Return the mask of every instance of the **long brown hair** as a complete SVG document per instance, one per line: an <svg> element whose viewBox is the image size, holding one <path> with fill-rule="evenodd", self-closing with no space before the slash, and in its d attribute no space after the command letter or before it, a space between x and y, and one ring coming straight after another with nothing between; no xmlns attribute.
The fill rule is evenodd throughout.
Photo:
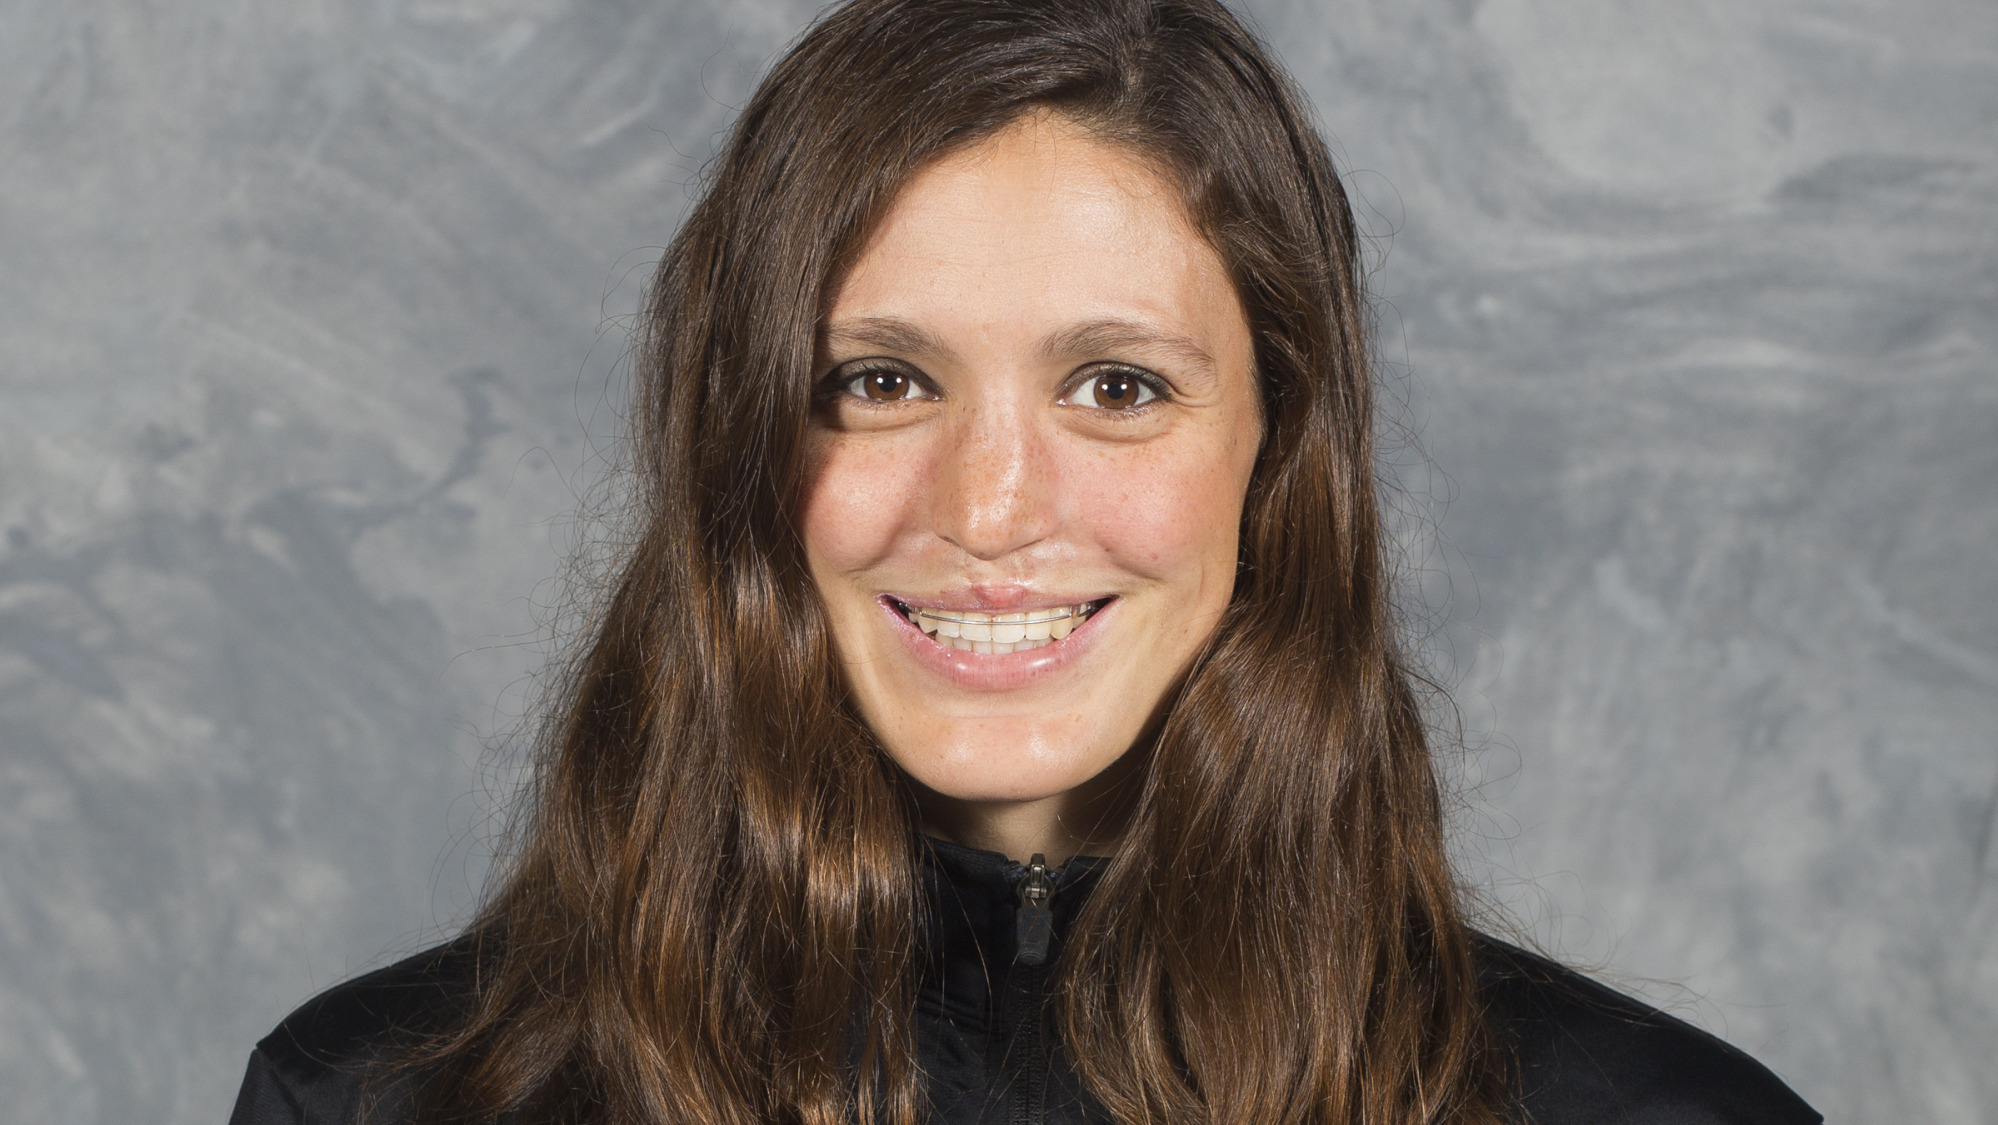
<svg viewBox="0 0 1998 1125"><path fill-rule="evenodd" d="M1253 331L1267 433L1247 499L1234 600L1158 731L1119 850L1079 919L1056 972L1062 1037L1088 1088L1120 1122L1409 1124L1493 1119L1500 1091L1444 845L1437 783L1391 615L1373 468L1372 379L1355 227L1338 176L1296 90L1252 34L1216 0L854 0L824 14L776 64L741 115L652 284L642 323L633 414L639 533L596 632L575 663L552 727L522 848L469 933L480 952L480 984L468 1017L426 1052L421 1119L740 1123L916 1122L924 1111L910 1028L921 927L910 791L849 705L790 515L813 398L815 329L844 263L912 171L1035 110L1058 113L1158 164L1231 269Z"/></svg>

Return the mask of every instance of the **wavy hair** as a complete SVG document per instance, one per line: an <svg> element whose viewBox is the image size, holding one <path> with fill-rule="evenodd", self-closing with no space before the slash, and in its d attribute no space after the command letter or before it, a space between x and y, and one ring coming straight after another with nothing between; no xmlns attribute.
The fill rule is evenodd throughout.
<svg viewBox="0 0 1998 1125"><path fill-rule="evenodd" d="M1444 844L1438 786L1391 610L1374 470L1373 391L1358 236L1339 178L1298 92L1250 30L1215 0L852 0L825 13L774 66L738 119L647 293L636 364L637 539L554 712L521 846L471 928L482 968L470 1011L425 1053L419 1119L833 1125L854 1120L910 1125L924 1116L910 1026L922 928L911 791L850 705L792 518L813 401L815 331L845 262L914 171L1035 111L1058 113L1160 167L1229 268L1249 319L1267 432L1246 501L1234 598L1157 732L1121 843L1056 967L1059 1029L1087 1087L1119 1122L1398 1124L1493 1121L1503 1092Z"/></svg>

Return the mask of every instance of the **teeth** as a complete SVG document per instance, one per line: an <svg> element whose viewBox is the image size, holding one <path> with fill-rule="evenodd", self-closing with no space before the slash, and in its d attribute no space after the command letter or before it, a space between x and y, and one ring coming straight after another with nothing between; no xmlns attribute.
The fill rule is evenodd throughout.
<svg viewBox="0 0 1998 1125"><path fill-rule="evenodd" d="M910 621L943 645L956 650L995 655L1032 650L1065 638L1094 609L1094 602L1032 611L989 614L976 611L950 611L904 607Z"/></svg>

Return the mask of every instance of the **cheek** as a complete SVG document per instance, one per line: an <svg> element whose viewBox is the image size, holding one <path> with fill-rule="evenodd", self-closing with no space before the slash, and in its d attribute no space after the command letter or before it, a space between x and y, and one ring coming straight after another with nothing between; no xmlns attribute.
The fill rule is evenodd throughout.
<svg viewBox="0 0 1998 1125"><path fill-rule="evenodd" d="M919 498L916 491L925 476L918 457L911 457L908 450L891 448L887 443L858 441L845 434L820 436L809 453L800 508L800 531L814 568L834 573L846 573L866 568L891 554Z"/></svg>
<svg viewBox="0 0 1998 1125"><path fill-rule="evenodd" d="M1221 597L1232 584L1246 475L1224 442L1201 442L1196 445L1135 450L1125 460L1112 453L1071 482L1078 515L1086 522L1096 543L1123 566L1146 577L1166 581L1200 581L1203 587L1217 573L1227 578Z"/></svg>

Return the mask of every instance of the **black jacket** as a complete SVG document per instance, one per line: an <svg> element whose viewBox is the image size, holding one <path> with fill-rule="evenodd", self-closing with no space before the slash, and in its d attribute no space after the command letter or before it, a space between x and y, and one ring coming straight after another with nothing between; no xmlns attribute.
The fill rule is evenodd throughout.
<svg viewBox="0 0 1998 1125"><path fill-rule="evenodd" d="M1489 1014L1517 1060L1520 1120L1540 1125L1624 1122L1651 1125L1808 1125L1822 1118L1764 1068L1735 1047L1532 954L1490 939L1479 940L1480 972ZM1082 1092L1057 1043L1030 1014L1037 1010L1045 968L1021 957L1020 884L1027 871L999 855L933 842L926 875L937 922L933 955L918 1002L919 1059L929 1083L937 1123L1093 1123L1107 1120ZM357 1120L372 1063L398 1034L421 1033L457 1009L468 993L472 955L461 945L448 945L340 985L311 1000L279 1025L254 1051L230 1125L346 1125ZM1103 861L1079 858L1052 872L1050 955L1072 921ZM369 1115L370 1125L395 1125L403 1119L397 1090L391 1089Z"/></svg>

